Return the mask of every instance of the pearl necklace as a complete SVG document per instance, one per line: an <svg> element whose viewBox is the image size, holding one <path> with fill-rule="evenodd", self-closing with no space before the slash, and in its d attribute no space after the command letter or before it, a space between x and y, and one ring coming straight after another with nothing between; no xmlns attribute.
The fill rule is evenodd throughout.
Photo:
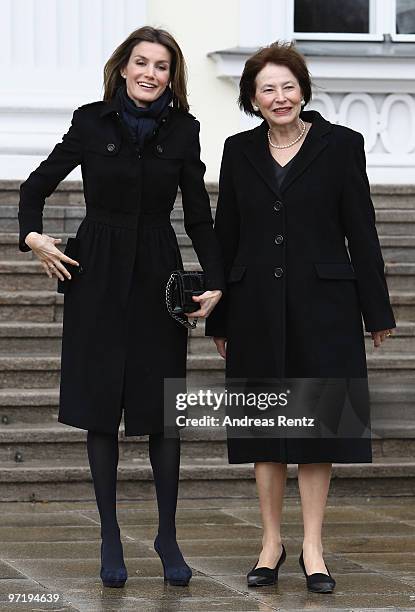
<svg viewBox="0 0 415 612"><path fill-rule="evenodd" d="M271 131L269 128L267 133L268 137L268 140L271 147L279 149L283 149L288 148L292 146L298 142L303 136L306 130L306 126L304 122L300 117L299 121L301 125L301 132L300 134L295 140L288 144L284 145L278 145L273 143L271 139Z"/></svg>

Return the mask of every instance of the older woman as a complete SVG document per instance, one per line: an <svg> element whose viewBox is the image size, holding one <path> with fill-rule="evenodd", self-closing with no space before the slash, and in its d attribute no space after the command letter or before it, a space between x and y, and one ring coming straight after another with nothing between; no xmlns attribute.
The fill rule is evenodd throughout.
<svg viewBox="0 0 415 612"><path fill-rule="evenodd" d="M182 265L176 237L170 223L170 217L179 185L182 193L185 229L191 238L205 273L206 291L196 299L201 307L191 315L206 317L220 298L223 274L219 248L214 234L208 195L203 180L205 166L200 160L199 123L188 111L184 58L178 44L168 32L144 26L133 32L114 51L104 70L105 100L85 105L75 111L70 129L53 151L21 186L20 219L20 250L32 249L49 277L56 276L65 295L59 422L88 430L87 448L101 522L101 577L105 586L122 587L127 577L116 514L116 487L118 456L118 430L123 409L126 436L149 434L149 451L156 488L159 513L159 529L154 545L163 563L165 579L176 585L187 585L192 575L176 542L175 519L179 471L180 439L163 436L163 381L165 377L185 378L187 330L169 316L165 302L165 289L170 273ZM56 246L60 241L42 232L42 212L45 201L64 177L79 164L82 168L87 213L74 239L69 240L64 255Z"/></svg>
<svg viewBox="0 0 415 612"><path fill-rule="evenodd" d="M240 83L240 107L248 114L263 118L260 126L227 139L223 154L215 228L224 256L228 285L226 301L222 300L207 322L206 333L214 338L218 351L225 359L228 378L367 378L367 371L361 315L377 347L396 325L390 304L365 166L365 158L362 135L348 128L330 123L317 112L304 110L311 97L311 83L305 61L292 44L274 43L255 54L246 62ZM303 512L304 536L300 562L310 590L327 593L333 590L335 583L324 562L321 530L333 462L371 462L370 436L358 438L294 438L228 439L228 451L230 463L254 462L263 524L262 550L257 563L248 575L248 586L272 584L277 580L278 570L286 555L281 539L280 528L287 463L298 463L298 479Z"/></svg>

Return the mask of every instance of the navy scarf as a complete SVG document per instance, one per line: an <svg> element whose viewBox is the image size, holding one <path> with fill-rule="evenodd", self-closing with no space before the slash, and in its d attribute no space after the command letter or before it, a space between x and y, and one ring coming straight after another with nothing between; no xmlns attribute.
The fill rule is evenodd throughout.
<svg viewBox="0 0 415 612"><path fill-rule="evenodd" d="M116 95L120 103L122 117L130 131L134 141L141 149L153 133L157 125L158 120L163 112L170 103L172 99L172 94L171 90L168 86L161 96L155 100L147 107L138 107L127 93L125 83L117 89Z"/></svg>

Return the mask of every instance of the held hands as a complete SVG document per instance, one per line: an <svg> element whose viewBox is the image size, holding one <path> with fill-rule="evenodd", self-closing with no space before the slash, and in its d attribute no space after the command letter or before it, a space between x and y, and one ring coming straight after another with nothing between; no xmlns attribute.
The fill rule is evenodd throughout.
<svg viewBox="0 0 415 612"><path fill-rule="evenodd" d="M69 272L61 262L65 262L74 265L79 266L78 262L70 258L60 251L55 245L62 242L61 239L56 239L45 234L40 234L36 232L30 232L25 239L26 244L31 248L40 261L48 277L51 278L55 275L61 280L63 281L65 277L71 280L71 276Z"/></svg>
<svg viewBox="0 0 415 612"><path fill-rule="evenodd" d="M386 337L388 337L392 335L393 331L392 329L387 329L389 330L384 330L375 332L371 332L371 335L374 343L374 347L379 347Z"/></svg>
<svg viewBox="0 0 415 612"><path fill-rule="evenodd" d="M211 312L216 305L219 301L222 296L222 290L212 290L210 291L206 291L199 296L193 296L192 299L200 304L200 309L191 313L185 313L188 318L204 318L208 317Z"/></svg>

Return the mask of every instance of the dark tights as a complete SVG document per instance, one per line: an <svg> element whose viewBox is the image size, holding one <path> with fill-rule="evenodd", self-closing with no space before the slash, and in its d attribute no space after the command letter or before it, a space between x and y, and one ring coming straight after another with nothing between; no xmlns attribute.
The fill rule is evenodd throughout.
<svg viewBox="0 0 415 612"><path fill-rule="evenodd" d="M118 441L118 434L106 434L88 431L87 440L87 449L97 504L101 521L101 534L103 542L103 563L106 569L115 569L123 565L123 555L119 529L116 512L116 500L117 468L119 456ZM159 516L158 534L163 554L168 565L179 567L185 563L176 540L175 516L177 501L180 455L180 438L164 438L163 434L150 434L149 439L149 453L156 490Z"/></svg>

